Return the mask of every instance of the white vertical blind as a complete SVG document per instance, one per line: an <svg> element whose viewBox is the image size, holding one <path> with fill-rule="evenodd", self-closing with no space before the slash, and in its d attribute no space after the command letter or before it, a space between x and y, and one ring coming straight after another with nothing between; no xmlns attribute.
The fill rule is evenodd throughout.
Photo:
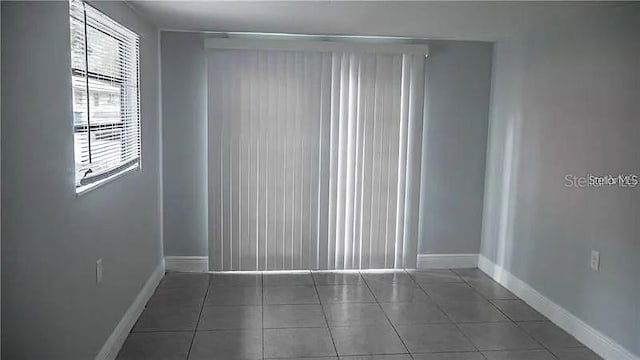
<svg viewBox="0 0 640 360"><path fill-rule="evenodd" d="M76 167L76 185L78 189L114 175L119 172L139 166L140 149L139 76L139 36L80 0L71 0L69 4L70 12L74 137Z"/></svg>
<svg viewBox="0 0 640 360"><path fill-rule="evenodd" d="M209 61L209 162L210 266L212 270L344 269L414 267L416 260L416 247L420 157L424 76L424 55L335 52L256 50L225 50L211 50Z"/></svg>

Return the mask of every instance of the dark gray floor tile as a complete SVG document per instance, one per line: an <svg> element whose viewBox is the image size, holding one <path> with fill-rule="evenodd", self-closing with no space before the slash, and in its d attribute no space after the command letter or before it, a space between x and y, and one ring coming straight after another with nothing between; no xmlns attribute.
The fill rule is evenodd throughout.
<svg viewBox="0 0 640 360"><path fill-rule="evenodd" d="M368 287L364 284L360 285L339 285L317 286L318 293L320 297L320 302L325 303L361 302L374 302L376 301Z"/></svg>
<svg viewBox="0 0 640 360"><path fill-rule="evenodd" d="M398 283L384 284L376 284L370 285L371 290L376 299L380 302L431 302L431 300L421 288L413 284Z"/></svg>
<svg viewBox="0 0 640 360"><path fill-rule="evenodd" d="M365 281L369 283L370 285L374 284L385 283L394 283L415 284L414 280L410 277L408 273L399 270L397 271L363 271L361 274Z"/></svg>
<svg viewBox="0 0 640 360"><path fill-rule="evenodd" d="M431 303L423 303L416 302L412 303L382 303L381 305L391 322L395 325L423 324L434 323L450 323L449 318L435 305Z"/></svg>
<svg viewBox="0 0 640 360"><path fill-rule="evenodd" d="M603 359L591 350L585 347L582 348L564 349L556 349L552 350L555 356L560 360L601 360Z"/></svg>
<svg viewBox="0 0 640 360"><path fill-rule="evenodd" d="M316 285L320 286L325 285L351 285L364 284L364 281L359 272L346 272L324 271L315 271L311 273Z"/></svg>
<svg viewBox="0 0 640 360"><path fill-rule="evenodd" d="M480 351L492 350L518 350L537 349L542 348L538 343L513 323L480 323L478 324L460 324L459 327Z"/></svg>
<svg viewBox="0 0 640 360"><path fill-rule="evenodd" d="M445 302L440 305L445 313L456 323L487 322L507 322L510 320L500 312L496 307L486 300L480 301L451 301Z"/></svg>
<svg viewBox="0 0 640 360"><path fill-rule="evenodd" d="M264 310L264 328L283 328L306 327L325 327L327 326L322 307L319 305L265 305Z"/></svg>
<svg viewBox="0 0 640 360"><path fill-rule="evenodd" d="M262 305L262 287L217 287L215 288L210 288L205 301L205 306L230 306L253 305Z"/></svg>
<svg viewBox="0 0 640 360"><path fill-rule="evenodd" d="M303 360L338 360L340 359L336 356L332 357L307 357L300 359ZM265 360L285 360L282 358L265 358ZM293 360L293 358L288 358L290 359L285 359L288 360Z"/></svg>
<svg viewBox="0 0 640 360"><path fill-rule="evenodd" d="M230 273L215 273L210 275L210 286L215 287L258 287L262 286L262 274L258 273L252 274L242 273L238 274Z"/></svg>
<svg viewBox="0 0 640 360"><path fill-rule="evenodd" d="M336 356L332 356L334 357L305 357L299 360L338 360L340 359ZM286 359L280 358L265 358L265 360L284 360ZM295 358L289 358L285 360L292 360Z"/></svg>
<svg viewBox="0 0 640 360"><path fill-rule="evenodd" d="M263 358L262 349L262 330L227 330L225 331L198 331L195 336L188 360L259 360Z"/></svg>
<svg viewBox="0 0 640 360"><path fill-rule="evenodd" d="M451 301L474 301L483 300L484 298L467 284L463 283L432 283L428 284L421 284L422 289L435 301L439 303L445 303Z"/></svg>
<svg viewBox="0 0 640 360"><path fill-rule="evenodd" d="M406 353L406 349L398 337L396 333L390 325L380 325L378 326L356 327L344 327L332 328L331 330L337 351L339 356L350 355L391 354L397 354Z"/></svg>
<svg viewBox="0 0 640 360"><path fill-rule="evenodd" d="M206 288L209 283L209 274L195 273L167 272L158 286L160 288L176 288L174 287L182 288L187 287Z"/></svg>
<svg viewBox="0 0 640 360"><path fill-rule="evenodd" d="M388 324L388 321L383 311L377 303L340 303L336 304L331 304L323 305L326 316L330 327L339 326L363 326L379 324Z"/></svg>
<svg viewBox="0 0 640 360"><path fill-rule="evenodd" d="M204 306L198 326L198 330L217 330L252 329L258 329L262 328L262 306Z"/></svg>
<svg viewBox="0 0 640 360"><path fill-rule="evenodd" d="M413 354L413 359L416 360L485 360L485 359L480 352L450 352L448 353L441 353L419 354Z"/></svg>
<svg viewBox="0 0 640 360"><path fill-rule="evenodd" d="M174 307L168 306L166 307L151 307L144 310L134 326L133 331L138 332L163 331L194 331L201 311L201 307Z"/></svg>
<svg viewBox="0 0 640 360"><path fill-rule="evenodd" d="M310 286L314 285L313 279L309 271L304 273L293 273L289 274L285 273L265 273L263 276L263 286L294 286L303 285Z"/></svg>
<svg viewBox="0 0 640 360"><path fill-rule="evenodd" d="M202 306L207 289L198 287L170 287L166 288L158 288L147 304L147 307L198 307Z"/></svg>
<svg viewBox="0 0 640 360"><path fill-rule="evenodd" d="M186 360L191 342L194 333L188 332L160 332L158 333L133 333L128 336L116 360Z"/></svg>
<svg viewBox="0 0 640 360"><path fill-rule="evenodd" d="M476 351L474 347L456 327L455 325L449 324L430 324L426 325L417 325L395 326L398 332L411 353L440 352L455 352Z"/></svg>
<svg viewBox="0 0 640 360"><path fill-rule="evenodd" d="M319 300L315 288L312 286L292 286L288 287L264 287L264 304L271 304L269 305L278 304L318 304Z"/></svg>
<svg viewBox="0 0 640 360"><path fill-rule="evenodd" d="M450 270L446 269L434 269L432 270L414 270L408 271L409 275L418 283L444 283L459 282L463 282L463 279L458 276L457 274Z"/></svg>
<svg viewBox="0 0 640 360"><path fill-rule="evenodd" d="M408 354L398 354L392 355L391 353L387 355L371 355L349 356L342 356L339 360L411 360L411 356Z"/></svg>
<svg viewBox="0 0 640 360"><path fill-rule="evenodd" d="M513 321L539 321L548 320L544 316L528 305L524 301L520 300L492 300L491 302L506 315Z"/></svg>
<svg viewBox="0 0 640 360"><path fill-rule="evenodd" d="M264 352L266 358L294 358L335 356L336 354L331 338L330 334L327 328L299 328L295 329L264 329Z"/></svg>
<svg viewBox="0 0 640 360"><path fill-rule="evenodd" d="M496 299L518 299L516 296L498 283L490 279L488 280L472 280L468 281L468 284L484 297L491 300Z"/></svg>
<svg viewBox="0 0 640 360"><path fill-rule="evenodd" d="M550 349L556 349L581 347L585 346L572 336L551 322L549 321L544 321L540 322L519 322L518 324L521 328L544 346Z"/></svg>
<svg viewBox="0 0 640 360"><path fill-rule="evenodd" d="M539 349L541 350L526 350L504 351L489 351L483 352L484 356L489 360L557 360L551 353L546 350Z"/></svg>
<svg viewBox="0 0 640 360"><path fill-rule="evenodd" d="M459 268L455 269L450 269L466 281L467 280L474 280L491 279L488 275L481 270L477 268Z"/></svg>

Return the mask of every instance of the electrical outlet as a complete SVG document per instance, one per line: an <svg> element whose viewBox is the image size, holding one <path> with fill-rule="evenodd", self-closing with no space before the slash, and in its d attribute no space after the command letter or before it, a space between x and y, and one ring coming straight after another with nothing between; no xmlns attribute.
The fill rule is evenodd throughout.
<svg viewBox="0 0 640 360"><path fill-rule="evenodd" d="M600 263L600 255L598 251L592 250L591 253L590 265L591 269L595 271L599 271Z"/></svg>
<svg viewBox="0 0 640 360"><path fill-rule="evenodd" d="M102 260L101 258L96 261L96 283L99 287L101 285L103 274Z"/></svg>

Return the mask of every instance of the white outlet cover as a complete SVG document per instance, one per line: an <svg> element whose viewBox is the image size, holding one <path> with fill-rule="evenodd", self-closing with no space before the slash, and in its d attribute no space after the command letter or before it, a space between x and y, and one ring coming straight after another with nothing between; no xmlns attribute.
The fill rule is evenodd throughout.
<svg viewBox="0 0 640 360"><path fill-rule="evenodd" d="M590 267L595 271L599 271L600 263L600 255L598 251L592 250L591 253Z"/></svg>
<svg viewBox="0 0 640 360"><path fill-rule="evenodd" d="M99 285L101 284L103 275L102 260L103 259L98 259L96 262L96 284Z"/></svg>

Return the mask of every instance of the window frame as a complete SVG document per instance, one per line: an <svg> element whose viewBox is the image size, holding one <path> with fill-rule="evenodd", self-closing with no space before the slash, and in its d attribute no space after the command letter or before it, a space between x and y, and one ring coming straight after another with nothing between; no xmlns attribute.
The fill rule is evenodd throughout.
<svg viewBox="0 0 640 360"><path fill-rule="evenodd" d="M138 140L130 147L137 147L137 156L93 176L86 181L84 177L78 181L77 176L78 168L76 158L76 154L74 150L74 185L76 195L80 195L119 178L132 172L141 170L142 156L142 126L140 86L140 35L134 31L82 0L69 0L68 4L71 8L73 2L81 4L83 18L79 18L69 11L69 28L72 29L71 21L79 21L83 27L84 70L75 66L71 60L70 78L72 85L75 77L80 77L87 83L82 87L86 93L86 124L76 124L72 113L72 125L75 146L75 134L86 133L89 156L91 160L91 133L108 129L123 133L127 131L128 124L125 115L130 108L127 104L127 97L135 94L136 109L133 122L136 126L137 134L133 137ZM94 71L89 71L89 50L88 28L115 39L118 43L118 61L126 63L128 56L126 55L127 50L120 39L113 34L96 27L88 23L87 7L92 12L106 18L114 24L120 27L113 32L123 31L131 34L126 35L126 40L134 40L135 46L135 63L128 67L135 70L130 73L135 75L135 90L125 90L127 86L126 75L122 66L118 71L120 76L115 76ZM118 88L120 93L120 104L119 119L109 122L91 123L91 111L90 81L107 82L111 85ZM126 148L127 137L123 134L120 140L120 146ZM69 41L70 51L73 57L72 41ZM72 86L72 104L74 101L74 91Z"/></svg>

